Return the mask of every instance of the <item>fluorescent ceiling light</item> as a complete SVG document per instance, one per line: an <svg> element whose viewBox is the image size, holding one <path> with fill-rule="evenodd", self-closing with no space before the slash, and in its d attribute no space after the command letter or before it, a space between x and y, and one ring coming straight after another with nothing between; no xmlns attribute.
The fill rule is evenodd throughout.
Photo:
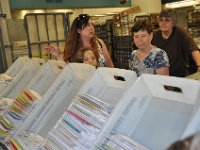
<svg viewBox="0 0 200 150"><path fill-rule="evenodd" d="M101 14L97 15L93 15L96 17L102 17L107 15Z"/></svg>
<svg viewBox="0 0 200 150"><path fill-rule="evenodd" d="M197 5L200 3L200 0L181 0L183 1L174 2L165 4L165 7L168 8L176 8L185 7Z"/></svg>
<svg viewBox="0 0 200 150"><path fill-rule="evenodd" d="M112 12L104 14L99 14L93 16L97 17L110 16L115 15L120 13L118 12Z"/></svg>
<svg viewBox="0 0 200 150"><path fill-rule="evenodd" d="M119 14L119 12L112 12L108 13L105 14L109 15L112 15Z"/></svg>

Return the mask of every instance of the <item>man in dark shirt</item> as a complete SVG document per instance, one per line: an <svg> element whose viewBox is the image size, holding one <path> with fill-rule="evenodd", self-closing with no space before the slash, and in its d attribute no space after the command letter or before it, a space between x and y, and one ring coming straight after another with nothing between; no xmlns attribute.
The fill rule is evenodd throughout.
<svg viewBox="0 0 200 150"><path fill-rule="evenodd" d="M171 9L165 9L163 10L162 10L159 16L159 29L156 31L154 31L153 39L152 40L152 44L166 51L167 55L168 55L169 59L170 66L169 75L173 76L184 77L188 75L189 57L191 55L196 64L197 70L200 71L200 53L197 45L192 38L185 29L182 28L175 25L176 23L176 17L175 12Z"/></svg>

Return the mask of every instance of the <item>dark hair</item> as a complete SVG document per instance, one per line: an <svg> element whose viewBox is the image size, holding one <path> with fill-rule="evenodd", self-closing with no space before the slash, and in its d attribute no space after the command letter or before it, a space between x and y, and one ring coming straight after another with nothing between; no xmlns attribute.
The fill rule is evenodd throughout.
<svg viewBox="0 0 200 150"><path fill-rule="evenodd" d="M91 17L87 14L80 14L77 19L77 27L78 29L82 29L87 25L90 18Z"/></svg>
<svg viewBox="0 0 200 150"><path fill-rule="evenodd" d="M146 30L149 34L153 32L152 26L150 21L148 20L137 20L134 24L131 29L131 33L133 34L134 32L138 32L140 30L145 31Z"/></svg>
<svg viewBox="0 0 200 150"><path fill-rule="evenodd" d="M165 8L160 12L159 17L160 18L164 17L167 18L172 18L173 21L176 22L176 14L174 10L173 9Z"/></svg>

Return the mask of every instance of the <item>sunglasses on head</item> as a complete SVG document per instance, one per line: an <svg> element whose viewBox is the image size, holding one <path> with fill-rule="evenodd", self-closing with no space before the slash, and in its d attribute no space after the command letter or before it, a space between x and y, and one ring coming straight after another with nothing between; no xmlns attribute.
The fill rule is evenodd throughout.
<svg viewBox="0 0 200 150"><path fill-rule="evenodd" d="M80 14L78 18L78 21L83 20L90 17L89 16L88 14Z"/></svg>
<svg viewBox="0 0 200 150"><path fill-rule="evenodd" d="M85 24L87 24L90 16L87 14L80 14L78 18L77 27L82 29Z"/></svg>

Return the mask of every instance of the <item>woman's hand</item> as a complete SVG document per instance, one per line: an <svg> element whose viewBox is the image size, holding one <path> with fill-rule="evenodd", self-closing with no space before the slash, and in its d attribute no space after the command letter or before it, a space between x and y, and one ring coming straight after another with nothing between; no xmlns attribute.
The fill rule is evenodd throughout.
<svg viewBox="0 0 200 150"><path fill-rule="evenodd" d="M56 59L61 60L63 60L63 56L61 52L58 48L58 47L51 45L49 45L49 46L45 48L46 53L49 53L56 57Z"/></svg>
<svg viewBox="0 0 200 150"><path fill-rule="evenodd" d="M50 53L51 54L57 58L59 56L60 56L61 53L59 49L58 48L58 47L51 45L49 45L49 46L45 48L46 53Z"/></svg>

